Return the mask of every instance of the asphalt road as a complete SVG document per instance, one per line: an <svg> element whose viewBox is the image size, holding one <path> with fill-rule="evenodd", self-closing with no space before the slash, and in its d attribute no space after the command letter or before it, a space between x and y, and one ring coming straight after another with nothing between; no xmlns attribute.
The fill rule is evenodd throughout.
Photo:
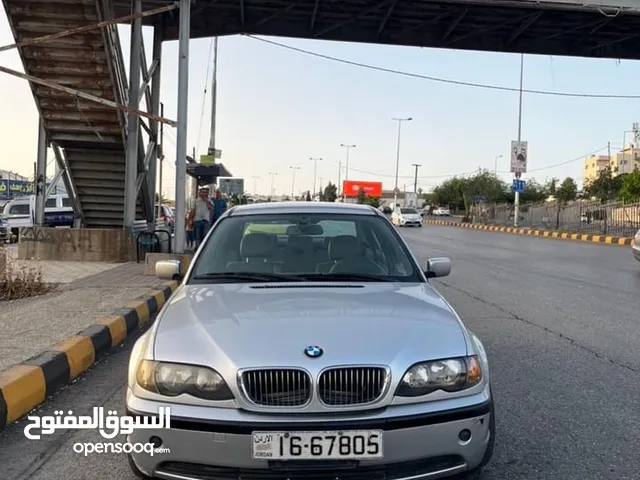
<svg viewBox="0 0 640 480"><path fill-rule="evenodd" d="M433 282L472 330L482 338L490 356L497 413L498 443L495 455L483 479L559 480L640 479L640 328L640 263L634 261L628 248L545 239L445 227L427 226L403 231L419 257L448 256L454 261L451 277ZM24 421L0 434L0 477L4 480L22 479L85 480L134 480L122 455L97 453L87 457L72 451L74 442L105 442L96 431L69 431L30 441L23 436ZM95 405L122 413L130 342L106 359L43 408L40 415L60 409L87 415Z"/></svg>

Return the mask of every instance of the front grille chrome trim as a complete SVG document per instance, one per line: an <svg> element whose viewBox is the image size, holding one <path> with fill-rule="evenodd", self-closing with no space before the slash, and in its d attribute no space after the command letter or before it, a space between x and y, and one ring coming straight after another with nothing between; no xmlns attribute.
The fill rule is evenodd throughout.
<svg viewBox="0 0 640 480"><path fill-rule="evenodd" d="M285 366L287 367L260 367L240 369L237 374L237 382L244 399L252 406L262 409L280 409L285 410L306 408L312 401L314 396L314 385L313 378L309 371L300 367ZM301 390L303 401L291 403L287 403L287 394L295 390ZM286 397L280 402L272 402L264 403L263 399L277 395L279 389ZM251 392L256 388L260 391L258 392ZM292 385L294 388L284 388Z"/></svg>
<svg viewBox="0 0 640 480"><path fill-rule="evenodd" d="M332 409L347 409L367 407L374 405L382 401L386 396L389 390L391 382L391 371L390 367L383 365L368 365L336 365L325 368L319 372L315 385L317 399L324 407ZM350 403L337 403L327 402L327 389L323 384L323 379L333 371L342 372L327 381L331 383L341 382L347 386L351 396L360 396L362 401ZM367 396L361 391L364 389L368 390ZM360 394L357 390L359 385L361 387ZM368 381L370 383L365 388Z"/></svg>

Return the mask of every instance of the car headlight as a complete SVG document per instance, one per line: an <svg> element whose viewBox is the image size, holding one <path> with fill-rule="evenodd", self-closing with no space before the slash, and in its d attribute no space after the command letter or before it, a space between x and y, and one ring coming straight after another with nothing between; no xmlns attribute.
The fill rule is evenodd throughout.
<svg viewBox="0 0 640 480"><path fill-rule="evenodd" d="M174 397L184 394L207 400L221 401L234 399L233 395L227 384L221 375L211 368L193 365L142 360L138 365L136 375L136 380L139 386L145 390L165 396Z"/></svg>
<svg viewBox="0 0 640 480"><path fill-rule="evenodd" d="M413 397L425 395L438 390L449 392L454 392L466 389L476 385L482 380L482 371L480 363L476 356L438 360L418 363L409 368L404 375L396 392L396 396L405 397Z"/></svg>

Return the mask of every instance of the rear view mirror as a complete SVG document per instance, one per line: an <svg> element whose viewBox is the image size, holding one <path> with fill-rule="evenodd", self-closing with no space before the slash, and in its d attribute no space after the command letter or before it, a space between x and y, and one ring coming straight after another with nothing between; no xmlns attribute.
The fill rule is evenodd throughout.
<svg viewBox="0 0 640 480"><path fill-rule="evenodd" d="M166 280L182 281L181 262L178 260L163 260L157 262L155 266L156 277Z"/></svg>
<svg viewBox="0 0 640 480"><path fill-rule="evenodd" d="M451 262L449 258L443 257L439 257L435 258L428 259L425 273L428 278L436 278L445 277L449 275L451 271Z"/></svg>

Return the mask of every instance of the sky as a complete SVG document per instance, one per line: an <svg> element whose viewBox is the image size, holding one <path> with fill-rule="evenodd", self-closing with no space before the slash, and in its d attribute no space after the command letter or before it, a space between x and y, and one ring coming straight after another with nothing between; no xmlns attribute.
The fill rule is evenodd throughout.
<svg viewBox="0 0 640 480"><path fill-rule="evenodd" d="M392 117L413 117L402 126L398 188L413 190L414 163L420 164L417 185L427 191L448 177L486 169L493 171L497 155L499 175L508 182L510 144L518 134L518 92L493 90L433 81L346 64L295 51L245 36L232 36L219 39L216 147L222 150L222 162L235 177L244 177L246 191L269 194L272 171L277 195L314 189L314 163L310 157L322 157L317 163L317 183L337 182L339 160L344 163L346 151L339 144L356 144L350 154L348 179L362 181L382 181L386 190L395 187L397 124ZM529 93L523 94L522 137L529 145L527 180L572 177L581 183L582 159L594 152L606 154L609 141L613 152L622 147L623 135L638 118L639 100L552 96ZM267 38L281 44L340 59L419 75L519 89L520 55L291 39ZM640 62L526 55L524 59L524 89L590 94L639 95ZM24 80L0 72L0 168L32 176L36 158L38 119L32 93ZM205 154L209 143L210 115L211 39L190 41L188 153ZM177 119L177 42L163 43L161 96L167 118ZM172 199L175 188L176 129L165 127L164 195ZM0 65L22 71L19 55L15 50L0 53ZM14 43L7 21L0 5L0 45ZM128 63L129 28L120 27L125 59ZM147 57L151 58L151 29L144 29ZM52 172L54 155L48 154Z"/></svg>

